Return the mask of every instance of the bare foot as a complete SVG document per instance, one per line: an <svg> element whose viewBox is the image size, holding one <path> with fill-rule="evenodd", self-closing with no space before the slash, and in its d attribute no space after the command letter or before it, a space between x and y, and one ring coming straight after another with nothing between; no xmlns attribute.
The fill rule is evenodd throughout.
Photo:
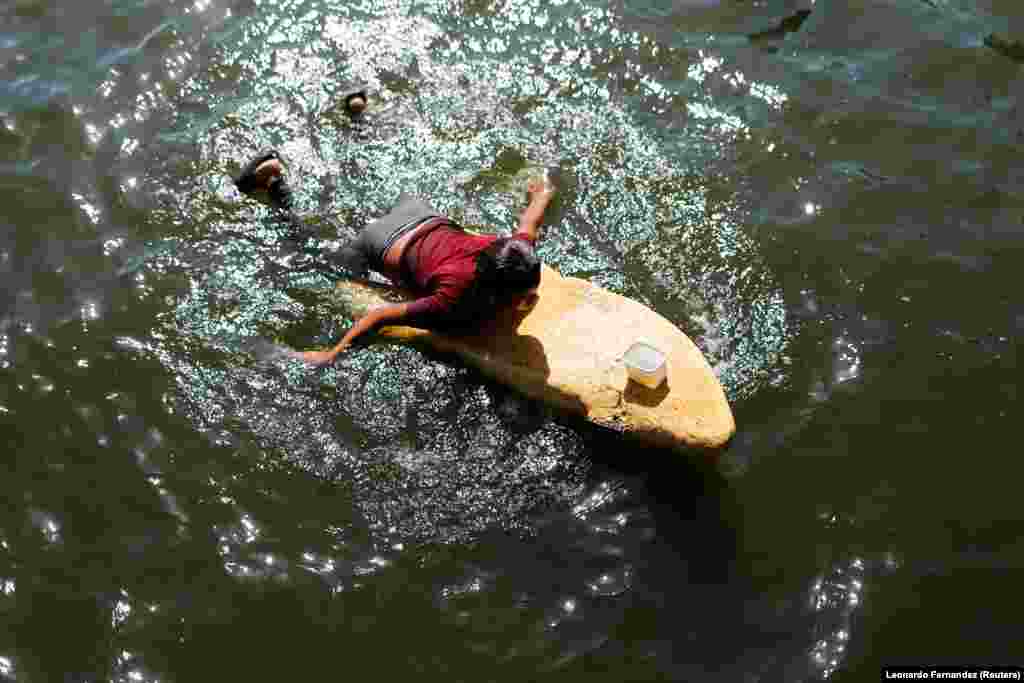
<svg viewBox="0 0 1024 683"><path fill-rule="evenodd" d="M254 174L261 188L269 188L274 178L283 175L283 167L281 163L278 159L269 159L258 166Z"/></svg>

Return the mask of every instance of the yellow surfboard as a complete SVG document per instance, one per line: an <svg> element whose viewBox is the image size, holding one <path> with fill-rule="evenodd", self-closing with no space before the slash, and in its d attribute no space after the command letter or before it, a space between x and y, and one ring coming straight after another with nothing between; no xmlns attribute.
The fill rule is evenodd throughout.
<svg viewBox="0 0 1024 683"><path fill-rule="evenodd" d="M377 330L378 337L393 341L422 344L443 353L452 353L490 377L525 394L603 426L630 434L650 444L681 449L718 449L727 443L735 431L735 421L721 385L699 348L673 324L644 305L577 278L561 276L555 269L544 265L536 304L527 311L507 310L483 330L468 336L453 336L405 326L388 326ZM354 318L362 315L373 306L412 298L411 294L394 288L347 280L338 284L333 294L338 304ZM653 389L630 379L622 358L631 345L641 339L662 351L666 358L666 380Z"/></svg>

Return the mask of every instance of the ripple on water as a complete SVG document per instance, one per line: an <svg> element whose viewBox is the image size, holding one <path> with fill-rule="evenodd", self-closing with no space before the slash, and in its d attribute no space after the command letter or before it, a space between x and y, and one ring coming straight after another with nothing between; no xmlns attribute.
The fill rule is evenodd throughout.
<svg viewBox="0 0 1024 683"><path fill-rule="evenodd" d="M446 3L355 3L329 7L313 2L306 15L283 22L269 7L219 43L224 54L205 69L192 68L185 53L168 56L177 90L143 83L138 108L108 121L86 121L88 137L116 135L121 164L112 175L124 200L144 208L152 194L155 242L146 247L141 267L129 261L138 250L115 233L99 242L106 257L123 260L139 297L158 296L173 310L160 317L150 338L121 336L123 351L161 362L177 386L163 405L188 418L221 449L205 493L230 511L215 527L217 561L231 577L262 580L311 574L337 591L399 572L403 555L417 543L465 544L496 528L527 538L539 534L536 514L558 509L593 537L599 561L554 595L525 591L540 612L561 625L562 666L608 638L567 628L633 593L634 566L624 534L631 514L610 511L630 491L613 481L592 481L587 445L574 428L464 369L405 348L363 349L318 374L280 358L247 353L254 339L300 347L335 340L348 322L333 315L318 291L331 286L334 275L308 255L296 254L286 232L263 207L239 200L228 175L255 150L271 145L283 150L299 205L310 212L309 231L326 242L344 238L389 207L401 191L414 191L463 222L509 229L523 204L523 181L533 170L552 166L564 181L541 252L561 269L645 302L689 332L706 350L734 400L759 388L788 335L779 288L744 227L746 210L732 179L716 174L710 160L747 132L737 115L647 73L637 53L654 50L647 39L617 30L611 11L577 4L507 3L501 14L452 13ZM342 536L366 541L333 549L323 527L289 550L275 532L285 504L272 501L290 478L281 465L310 485L327 484ZM669 110L684 100L700 129L665 133L639 120L622 91L627 88ZM774 107L785 94L753 86L742 73L712 56L694 82L718 77ZM188 148L179 161L156 160L136 124L174 114L164 144ZM339 93L357 81L371 86L371 111L357 124L339 112ZM169 481L150 481L167 512L183 523L197 519ZM484 572L450 584L451 597L498 589ZM167 468L139 431L139 467L158 480ZM75 207L90 222L107 220L105 205L83 189ZM111 98L129 76L111 74ZM627 76L609 79L614 63L626 63ZM231 64L231 88L222 84L223 64ZM114 308L108 300L96 300L100 317ZM88 301L81 303L80 319L92 322ZM135 411L117 406L129 424Z"/></svg>
<svg viewBox="0 0 1024 683"><path fill-rule="evenodd" d="M619 597L623 595L632 587L633 579L633 568L628 564L620 568L602 573L587 583L588 590L591 595L597 597Z"/></svg>
<svg viewBox="0 0 1024 683"><path fill-rule="evenodd" d="M188 72L173 89L140 84L146 94L129 118L100 122L86 110L87 125L122 130L120 179L126 194L143 187L154 196L166 244L147 247L146 265L135 274L150 289L170 277L185 285L174 294L174 316L163 320L149 340L123 338L132 349L158 358L177 378L179 397L171 401L224 446L248 434L269 453L318 476L355 484L353 504L370 529L396 527L400 539L468 539L492 525L529 532L531 511L552 505L588 507L581 499L584 444L572 431L499 389L482 389L477 376L404 349L372 349L348 357L319 375L285 361L261 362L238 351L267 336L294 346L316 345L338 337L344 325L315 293L330 286L334 276L307 258L295 258L280 226L261 206L239 201L228 172L256 149L273 145L284 153L299 205L311 211L313 233L332 242L388 208L401 191L415 191L460 220L506 229L514 225L529 168L557 168L564 182L541 253L568 274L580 275L645 302L687 330L704 347L733 400L751 393L767 379L787 336L781 294L743 227L745 212L736 188L706 163L745 131L705 96L689 95L707 126L683 141L637 121L606 76L609 62L630 62L636 90L667 104L680 94L641 67L655 49L647 38L611 30L615 18L602 8L518 2L485 19L492 41L476 42L473 19L428 6L409 13L382 12L372 1L278 23L271 12L246 20L246 33L222 45L247 84L244 92L221 88L216 68ZM136 144L131 121L163 116L186 99L205 102L201 109L179 108L169 138L202 142L187 175L160 176L160 165L144 163L148 147ZM776 108L785 98L710 54L689 77L696 84L718 77ZM338 96L356 82L370 86L373 106L360 123L340 114ZM178 45L167 57L167 68L187 70L188 53ZM95 219L93 195L81 192L78 209ZM172 495L159 492L168 512L184 518ZM112 256L126 248L114 234L103 243ZM322 220L323 212L340 215L340 227ZM594 34L592 43L579 43L580 29ZM271 42L275 50L251 50Z"/></svg>
<svg viewBox="0 0 1024 683"><path fill-rule="evenodd" d="M812 665L822 678L829 678L838 668L845 658L855 614L861 605L865 584L865 560L855 557L848 561L834 565L829 571L815 578L809 592L810 607L816 613L815 630L815 639L810 649L810 657Z"/></svg>
<svg viewBox="0 0 1024 683"><path fill-rule="evenodd" d="M28 512L32 523L39 531L47 544L58 544L62 542L61 526L56 517L51 513L35 508L31 508Z"/></svg>
<svg viewBox="0 0 1024 683"><path fill-rule="evenodd" d="M759 253L771 238L754 233L748 172L770 178L772 202L764 214L800 234L836 229L868 264L902 265L912 241L925 238L932 283L943 280L950 264L977 278L1003 262L992 244L1014 243L1020 230L1011 207L942 216L891 209L929 183L920 160L962 153L945 183L976 177L1005 188L976 198L981 205L1015 200L994 146L1021 133L1013 99L992 76L1018 67L984 46L983 15L900 2L857 14L853 32L843 12L814 12L793 40L689 33L679 26L705 20L661 8L648 37L625 31L615 8L584 3L288 0L252 4L253 16L233 23L223 2L178 3L126 43L89 50L146 3L107 3L117 20L81 28L87 39L64 61L34 51L28 33L0 38L15 60L6 93L20 94L29 107L73 111L51 126L38 112L2 114L3 175L30 218L0 256L11 308L0 321L0 371L10 373L0 417L18 427L70 391L81 410L45 433L94 482L123 461L138 487L110 497L153 499L145 525L162 516L202 544L211 526L215 535L187 566L209 564L215 575L264 581L303 576L346 593L344 611L359 611L355 576L373 593L391 579L449 585L448 601L474 627L456 633L452 668L469 649L491 661L530 657L564 668L604 645L602 609L644 632L643 613L665 613L648 560L676 526L637 520L643 490L595 473L587 457L604 444L463 369L407 349L366 349L319 373L247 352L255 339L301 347L327 343L346 327L315 293L334 277L295 247L265 208L242 202L227 178L241 160L263 145L282 148L315 238L335 243L387 208L403 189L418 192L465 223L509 228L522 204L523 179L548 165L564 179L542 250L559 268L648 303L692 335L708 354L734 402L783 377L804 372L816 406L861 385L877 334L855 320L829 325L781 370L793 324L821 322L836 294L808 288L787 317L778 278ZM872 561L841 551L799 592L813 618L811 639L789 638L814 677L829 677L843 662L871 581ZM16 468L34 479L12 545L41 548L46 563L77 550L92 511L110 509L86 489L55 504L59 455L38 472ZM870 236L830 224L845 199L792 159L808 149L833 158L857 184L889 186L901 170L924 176L868 203L885 216ZM178 631L134 631L151 612L134 585L112 595L101 577L117 638L100 666L115 680L150 680L143 643ZM9 541L0 542L0 611L21 608L61 568L49 565L31 581L8 568ZM705 627L680 611L652 631L665 645L638 644L618 660L638 667ZM431 542L457 553L493 554L488 567L418 566ZM340 94L359 81L371 87L371 111L358 123L339 110ZM797 419L771 417L764 428L767 451L785 457ZM907 297L905 323L919 325L928 299L926 272L919 287L885 295ZM171 589L168 605L192 601L208 615L222 604L184 583ZM30 657L0 648L0 679L32 674ZM961 351L966 330L937 323L942 362ZM373 605L371 621L418 616L413 600L399 606ZM881 16L896 18L879 34L895 51L860 50ZM922 22L941 45L906 43L906 29ZM988 339L986 357L1013 356L1013 337ZM847 160L890 145L895 150L876 165ZM498 614L530 635L495 635ZM19 5L19 19L53 12L31 1ZM664 564L686 574L682 542ZM148 422L166 408L166 429L154 436ZM114 329L121 366L105 362ZM145 395L156 387L150 414L131 400ZM966 235L979 246L965 249L945 233ZM122 388L129 366L144 386ZM48 32L46 45L64 44L60 30ZM123 534L123 510L108 533ZM773 85L754 77L775 68ZM764 633L730 644L744 649ZM564 535L544 536L562 522Z"/></svg>

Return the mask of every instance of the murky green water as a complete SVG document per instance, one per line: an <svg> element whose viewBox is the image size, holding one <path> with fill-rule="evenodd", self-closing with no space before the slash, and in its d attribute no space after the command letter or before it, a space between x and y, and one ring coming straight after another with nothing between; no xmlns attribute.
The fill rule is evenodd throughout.
<svg viewBox="0 0 1024 683"><path fill-rule="evenodd" d="M195 681L300 679L710 681L875 680L883 663L1021 663L1016 595L1024 556L1017 435L1024 206L1024 10L1008 0L791 0L592 4L581 1L150 2L121 0L102 4L10 2L0 29L0 278L0 681ZM410 190L467 224L510 230L523 203L523 177L540 166L558 170L563 190L548 216L541 253L555 267L646 303L697 339L725 383L740 430L714 465L639 446L523 399L450 360L395 346L363 349L318 372L266 354L266 340L307 348L335 341L350 322L332 315L320 295L336 278L324 255ZM285 155L307 235L299 241L265 208L238 196L229 177L256 150L273 146ZM369 114L352 122L339 103L357 85L372 91Z"/></svg>

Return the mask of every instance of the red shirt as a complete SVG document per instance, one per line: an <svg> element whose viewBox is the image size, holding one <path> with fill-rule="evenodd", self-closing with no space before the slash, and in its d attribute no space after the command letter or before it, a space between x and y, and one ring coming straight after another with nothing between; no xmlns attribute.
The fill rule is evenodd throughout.
<svg viewBox="0 0 1024 683"><path fill-rule="evenodd" d="M443 224L410 243L403 258L415 287L429 294L410 303L406 313L427 324L432 320L443 320L471 283L475 275L477 255L497 240L498 235L476 235L449 224ZM516 232L511 237L533 243L526 233Z"/></svg>

